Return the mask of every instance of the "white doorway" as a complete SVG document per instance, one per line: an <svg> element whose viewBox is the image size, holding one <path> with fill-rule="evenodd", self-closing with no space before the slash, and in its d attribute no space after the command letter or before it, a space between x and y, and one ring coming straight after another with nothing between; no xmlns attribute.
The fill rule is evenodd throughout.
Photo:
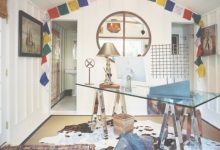
<svg viewBox="0 0 220 150"><path fill-rule="evenodd" d="M53 46L52 55L52 64L51 97L51 101L52 113L55 112L55 114L62 112L74 112L76 111L76 86L75 86L77 74L76 61L77 41L77 21L53 21L52 24L52 48Z"/></svg>
<svg viewBox="0 0 220 150"><path fill-rule="evenodd" d="M6 106L6 77L5 66L6 60L5 61L6 50L5 52L6 46L6 37L5 39L6 33L5 27L6 25L6 20L1 18L0 19L0 145L6 142L6 133L7 129L6 120L7 113Z"/></svg>

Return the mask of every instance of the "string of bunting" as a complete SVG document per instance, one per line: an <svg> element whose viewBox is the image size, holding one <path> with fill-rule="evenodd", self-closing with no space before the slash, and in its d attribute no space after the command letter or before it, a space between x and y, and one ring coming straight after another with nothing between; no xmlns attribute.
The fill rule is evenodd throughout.
<svg viewBox="0 0 220 150"><path fill-rule="evenodd" d="M60 16L68 14L80 9L81 8L87 6L92 3L98 0L71 0L69 1L56 7L54 7L48 10L47 13L49 17L49 19L54 19L60 17ZM40 81L41 85L45 86L48 84L49 80L48 75L49 71L49 67L47 63L47 56L50 52L51 54L51 45L50 47L51 37L50 32L47 21L49 20L47 18L43 26L43 54L41 59L42 73L40 79Z"/></svg>
<svg viewBox="0 0 220 150"><path fill-rule="evenodd" d="M164 7L165 10L172 12L190 21L192 19L197 26L198 24L198 30L196 34L196 39L195 44L197 48L196 56L195 65L199 66L198 67L196 71L197 72L199 77L204 77L205 75L205 67L202 61L201 57L203 54L203 52L201 44L202 28L204 27L204 23L202 20L201 15L198 14L194 12L193 11L183 7L170 0L148 0L154 2L160 6Z"/></svg>
<svg viewBox="0 0 220 150"><path fill-rule="evenodd" d="M51 51L50 43L51 41L50 31L48 25L48 24L46 21L43 26L43 45L42 56L41 60L42 72L40 79L40 81L41 85L46 86L49 81L47 73L48 74L49 72L49 67L47 63L47 56Z"/></svg>
<svg viewBox="0 0 220 150"><path fill-rule="evenodd" d="M56 7L54 7L48 10L48 12L50 19L54 19L59 17L73 12L80 9L80 8L84 7L89 6L89 4L94 2L98 0L71 0L63 4Z"/></svg>
<svg viewBox="0 0 220 150"><path fill-rule="evenodd" d="M197 14L192 11L177 4L173 1L169 0L147 0L153 2L154 2L160 6L164 7L165 10L172 12L184 18L185 19L190 20L193 18L195 25L196 23L199 27L199 28L196 34L197 40L196 38L195 46L196 44L198 50L197 51L196 55L197 59L196 58L195 63L198 67L197 70L196 70L200 78L205 76L205 67L202 61L201 57L203 53L202 51L201 42L201 38L202 32L201 28L205 26L201 18L201 15ZM56 7L50 8L47 12L48 14L50 19L54 19L67 14L74 12L79 9L87 6L98 0L70 0ZM47 55L51 52L51 48L49 44L51 40L49 28L47 23L46 21L43 27L43 41L44 45L43 50L43 54L41 64L43 69L42 74L40 79L40 83L44 86L49 82L47 75L49 69L46 68L48 68L47 61Z"/></svg>

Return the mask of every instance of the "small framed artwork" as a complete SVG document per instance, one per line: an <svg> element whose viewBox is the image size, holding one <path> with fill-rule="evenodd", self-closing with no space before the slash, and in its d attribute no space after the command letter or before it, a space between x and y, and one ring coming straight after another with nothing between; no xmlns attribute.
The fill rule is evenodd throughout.
<svg viewBox="0 0 220 150"><path fill-rule="evenodd" d="M216 48L217 42L216 44L217 40L216 42L217 36L217 25L215 25L217 24L206 27L202 28L202 33L201 40L203 55L204 56L214 55L216 52Z"/></svg>
<svg viewBox="0 0 220 150"><path fill-rule="evenodd" d="M179 34L172 34L172 55L178 55L179 53Z"/></svg>
<svg viewBox="0 0 220 150"><path fill-rule="evenodd" d="M42 36L43 38L42 31L42 22L41 22L24 12L20 10L19 13L19 43L18 54L19 56L36 57L41 57L42 55Z"/></svg>

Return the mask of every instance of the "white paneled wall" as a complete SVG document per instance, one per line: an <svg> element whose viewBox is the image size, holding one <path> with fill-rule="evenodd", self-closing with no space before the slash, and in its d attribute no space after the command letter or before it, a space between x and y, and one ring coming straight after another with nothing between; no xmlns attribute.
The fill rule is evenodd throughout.
<svg viewBox="0 0 220 150"><path fill-rule="evenodd" d="M88 71L84 64L85 59L90 57L95 59L96 65L91 71L91 83L99 83L103 82L104 78L104 72L103 67L105 67L105 59L101 57L95 57L98 52L98 48L96 42L96 32L99 25L104 18L108 15L114 12L119 11L130 11L138 15L144 19L148 25L151 31L152 39L152 44L166 44L171 43L171 26L172 22L184 23L188 23L190 22L177 15L173 13L169 12L165 10L161 7L156 4L149 1L143 0L101 0L95 2L88 7L82 8L78 11L61 17L57 20L77 20L78 25L77 34L77 82L82 83L88 82ZM92 114L92 109L94 94L94 90L83 87L77 87L77 112L80 114ZM131 97L127 96L126 98L128 113L135 115L143 115L147 113L146 106L147 108L146 101L142 99L138 99ZM146 63L146 73L147 83L145 84L152 85L166 83L166 79L159 79L152 78L151 73L151 54L150 50L145 57ZM114 95L110 94L104 93L106 108L107 106L107 114L111 114ZM116 81L116 72L114 64L111 64L113 76L113 81Z"/></svg>
<svg viewBox="0 0 220 150"><path fill-rule="evenodd" d="M44 10L43 10L28 0L14 0L9 2L8 34L9 36L7 40L9 46L8 51L9 60L7 64L9 72L9 86L8 90L10 90L8 96L10 100L7 104L10 106L9 111L9 129L8 139L9 143L14 145L19 144L32 132L49 116L49 87L42 87L39 82L41 73L41 57L18 57L18 14L19 10L23 10L38 20L43 21L44 14Z"/></svg>
<svg viewBox="0 0 220 150"><path fill-rule="evenodd" d="M217 54L209 56L202 57L203 63L205 64L206 70L206 74L205 78L198 78L197 74L195 77L196 87L196 88L201 90L220 93L220 29L220 6L219 8L212 11L203 15L202 17L206 27L215 24L217 24L217 48L216 52ZM220 98L217 99L212 101L202 107L202 117L206 120L214 125L219 128L220 126Z"/></svg>

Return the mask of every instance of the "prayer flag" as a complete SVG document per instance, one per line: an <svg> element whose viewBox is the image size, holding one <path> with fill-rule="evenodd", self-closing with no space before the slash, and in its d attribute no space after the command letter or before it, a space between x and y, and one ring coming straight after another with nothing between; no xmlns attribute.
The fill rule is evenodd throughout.
<svg viewBox="0 0 220 150"><path fill-rule="evenodd" d="M199 38L200 38L202 34L202 30L203 29L199 28L196 34L196 37Z"/></svg>
<svg viewBox="0 0 220 150"><path fill-rule="evenodd" d="M78 0L78 3L80 7L83 7L88 6L88 1L86 0Z"/></svg>
<svg viewBox="0 0 220 150"><path fill-rule="evenodd" d="M47 59L46 55L43 55L41 61L41 65L47 62Z"/></svg>
<svg viewBox="0 0 220 150"><path fill-rule="evenodd" d="M201 44L201 38L197 38L195 42L196 47L199 47Z"/></svg>
<svg viewBox="0 0 220 150"><path fill-rule="evenodd" d="M50 73L50 68L48 64L46 63L44 63L41 67L42 73L46 72L44 73Z"/></svg>
<svg viewBox="0 0 220 150"><path fill-rule="evenodd" d="M72 0L68 2L67 3L71 12L79 9L79 5L77 0Z"/></svg>
<svg viewBox="0 0 220 150"><path fill-rule="evenodd" d="M58 11L57 8L58 7L56 7L49 9L48 12L50 19L52 19L56 18L60 16Z"/></svg>
<svg viewBox="0 0 220 150"><path fill-rule="evenodd" d="M187 9L184 9L183 19L184 18L188 20L191 20L192 16L192 11Z"/></svg>
<svg viewBox="0 0 220 150"><path fill-rule="evenodd" d="M196 69L198 70L196 70L199 76L199 77L203 78L201 77L205 77L205 68L204 64L202 64Z"/></svg>
<svg viewBox="0 0 220 150"><path fill-rule="evenodd" d="M48 33L44 33L43 38L43 43L44 45L49 43L51 40L50 34L49 36Z"/></svg>
<svg viewBox="0 0 220 150"><path fill-rule="evenodd" d="M193 17L194 22L197 24L199 24L199 23L201 19L201 15L200 15L193 13L192 17Z"/></svg>
<svg viewBox="0 0 220 150"><path fill-rule="evenodd" d="M198 66L199 66L204 63L202 61L201 59L201 56L199 56L195 61L194 63Z"/></svg>
<svg viewBox="0 0 220 150"><path fill-rule="evenodd" d="M199 25L202 29L204 27L204 23L203 20L201 20L199 21Z"/></svg>
<svg viewBox="0 0 220 150"><path fill-rule="evenodd" d="M43 52L42 50L43 55L48 55L51 51L51 49L49 45L47 43L43 48Z"/></svg>
<svg viewBox="0 0 220 150"><path fill-rule="evenodd" d="M46 85L49 81L49 80L45 72L41 75L40 81L41 85L46 86Z"/></svg>
<svg viewBox="0 0 220 150"><path fill-rule="evenodd" d="M47 22L45 22L42 29L44 33L45 32L48 34L50 34L50 32Z"/></svg>
<svg viewBox="0 0 220 150"><path fill-rule="evenodd" d="M165 9L172 12L174 8L175 4L173 1L169 0L167 0L166 4Z"/></svg>
<svg viewBox="0 0 220 150"><path fill-rule="evenodd" d="M200 45L197 50L196 57L199 57L203 55L203 53L202 46Z"/></svg>
<svg viewBox="0 0 220 150"><path fill-rule="evenodd" d="M58 5L59 14L61 15L65 15L69 13L69 11L66 3L63 4L59 6Z"/></svg>
<svg viewBox="0 0 220 150"><path fill-rule="evenodd" d="M180 16L182 16L183 10L183 8L176 4L175 5L173 11L175 13Z"/></svg>
<svg viewBox="0 0 220 150"><path fill-rule="evenodd" d="M166 0L156 0L156 3L161 6L165 6L166 2Z"/></svg>

